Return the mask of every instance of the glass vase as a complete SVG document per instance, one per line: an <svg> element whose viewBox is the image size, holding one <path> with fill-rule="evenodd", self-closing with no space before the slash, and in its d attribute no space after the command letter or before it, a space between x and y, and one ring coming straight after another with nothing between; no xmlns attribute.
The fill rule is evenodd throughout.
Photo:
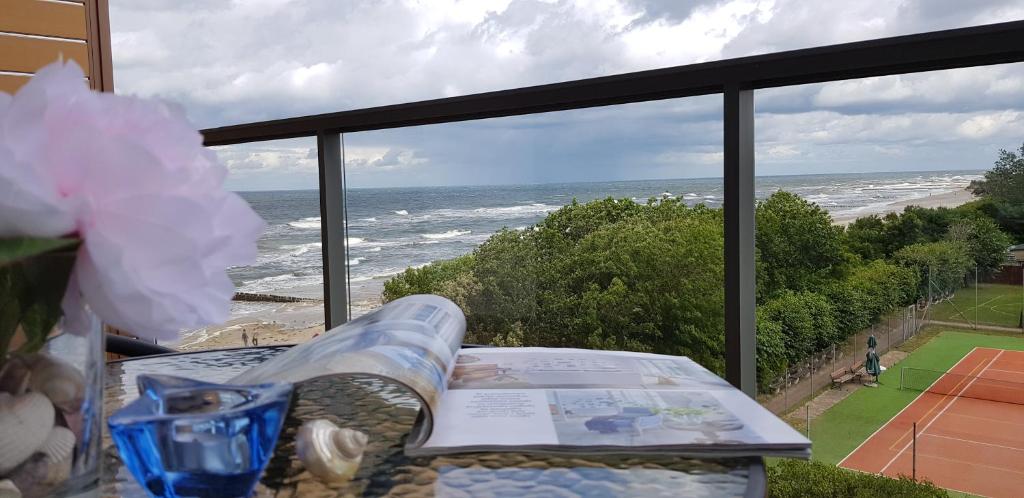
<svg viewBox="0 0 1024 498"><path fill-rule="evenodd" d="M14 322L1 324L3 353L0 357L0 496L40 497L97 495L100 472L102 405L102 375L104 367L104 333L99 319L88 309L81 309L73 322L62 317L62 307L44 294L62 296L74 258L73 254L42 255L24 263L0 268L0 283L6 287L0 292L0 319ZM43 324L38 334L25 332Z"/></svg>

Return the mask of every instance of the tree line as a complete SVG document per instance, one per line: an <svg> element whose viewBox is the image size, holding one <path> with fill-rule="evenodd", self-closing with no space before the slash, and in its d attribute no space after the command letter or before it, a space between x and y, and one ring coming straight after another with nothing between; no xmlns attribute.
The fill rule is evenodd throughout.
<svg viewBox="0 0 1024 498"><path fill-rule="evenodd" d="M688 356L718 373L724 373L723 213L719 207L689 206L677 199L651 199L645 203L609 198L583 203L573 201L526 230L502 229L468 255L406 270L384 284L384 301L418 293L442 294L457 303L467 315L467 342L511 346L574 347L639 351ZM971 185L980 198L957 208L907 207L903 212L861 217L845 228L834 224L826 210L791 193L778 190L756 207L757 360L759 387L763 390L789 366L860 331L890 311L929 295L957 290L967 273L996 271L1013 239L1024 239L1021 191L994 188L1024 177L1024 145L1018 153L1003 152L984 182Z"/></svg>

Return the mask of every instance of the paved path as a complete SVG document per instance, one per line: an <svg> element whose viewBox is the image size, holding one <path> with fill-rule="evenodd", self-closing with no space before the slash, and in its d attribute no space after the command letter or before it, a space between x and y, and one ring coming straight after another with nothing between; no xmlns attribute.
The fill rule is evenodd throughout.
<svg viewBox="0 0 1024 498"><path fill-rule="evenodd" d="M927 320L924 324L948 326L959 328L974 328L984 330L1015 332L1021 333L1023 329L1016 327L1009 327L990 325L980 324L974 327L970 324L958 322L953 322L933 320Z"/></svg>

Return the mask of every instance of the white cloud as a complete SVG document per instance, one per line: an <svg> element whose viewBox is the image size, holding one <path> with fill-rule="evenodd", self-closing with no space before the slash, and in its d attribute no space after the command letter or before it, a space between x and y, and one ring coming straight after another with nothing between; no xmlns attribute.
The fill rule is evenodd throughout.
<svg viewBox="0 0 1024 498"><path fill-rule="evenodd" d="M203 127L400 103L762 53L1023 18L1024 4L1010 0L863 0L855 2L815 2L803 0L420 0L335 0L119 0L111 3L111 22L115 77L118 92L160 97L181 103L192 120ZM370 132L346 137L349 174L364 185L511 182L718 174L721 162L721 97L708 97L383 132ZM813 167L835 170L920 168L922 164L959 164L1000 147L1015 147L1023 136L1024 68L1020 64L856 80L759 91L756 96L758 157L772 173L805 171ZM219 153L231 170L230 180L235 188L316 187L316 156L308 139L224 148Z"/></svg>

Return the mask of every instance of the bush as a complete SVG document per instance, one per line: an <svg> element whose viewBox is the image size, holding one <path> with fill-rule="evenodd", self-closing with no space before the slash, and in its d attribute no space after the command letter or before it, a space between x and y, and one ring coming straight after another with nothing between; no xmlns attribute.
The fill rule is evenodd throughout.
<svg viewBox="0 0 1024 498"><path fill-rule="evenodd" d="M794 363L838 340L838 332L835 320L835 313L829 300L821 295L810 291L800 292L786 291L760 306L760 316L765 320L776 323L780 326L785 345L785 354L789 363Z"/></svg>
<svg viewBox="0 0 1024 498"><path fill-rule="evenodd" d="M768 498L793 498L816 497L845 498L874 498L885 497L918 498L947 497L949 493L927 482L914 482L908 477L893 479L876 475L856 472L817 462L810 462L798 460L781 460L767 468L768 484Z"/></svg>
<svg viewBox="0 0 1024 498"><path fill-rule="evenodd" d="M789 365L786 354L786 346L782 326L779 322L766 318L763 310L759 307L757 314L756 369L759 392L769 392L772 383L785 373Z"/></svg>
<svg viewBox="0 0 1024 498"><path fill-rule="evenodd" d="M385 282L382 296L385 302L409 295L416 294L438 294L445 283L455 280L461 276L471 274L475 258L471 254L448 260L436 261L420 268L409 268Z"/></svg>
<svg viewBox="0 0 1024 498"><path fill-rule="evenodd" d="M844 279L835 281L826 286L822 291L832 303L840 339L870 326L872 321L898 307L911 303L917 295L919 282L916 270L876 260L853 269Z"/></svg>
<svg viewBox="0 0 1024 498"><path fill-rule="evenodd" d="M943 294L951 293L960 288L968 272L973 272L975 267L965 245L958 242L934 242L932 243L914 244L901 249L894 254L894 259L898 264L916 271L920 283L918 287L917 297L933 296Z"/></svg>

